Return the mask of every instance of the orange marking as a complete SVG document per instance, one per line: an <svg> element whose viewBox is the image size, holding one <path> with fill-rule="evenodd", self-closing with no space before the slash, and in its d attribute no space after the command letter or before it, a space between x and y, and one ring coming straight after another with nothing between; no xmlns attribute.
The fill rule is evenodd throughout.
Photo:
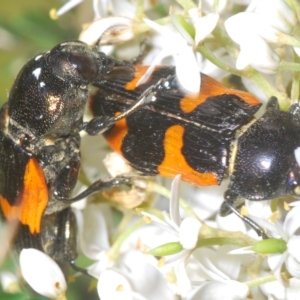
<svg viewBox="0 0 300 300"><path fill-rule="evenodd" d="M158 170L160 175L168 177L174 177L178 174L182 174L182 180L195 185L201 186L218 185L218 178L216 174L212 173L202 173L198 172L189 166L186 161L182 154L181 150L183 146L183 140L184 128L179 125L173 125L167 129L165 134L164 145L165 157L162 163L158 166Z"/></svg>
<svg viewBox="0 0 300 300"><path fill-rule="evenodd" d="M126 136L128 134L128 130L126 122L126 119L122 119L114 124L113 128L111 130L110 129L106 135L104 132L104 135L108 143L112 149L122 155L121 149L123 141L123 140ZM117 116L121 113L119 112L115 114Z"/></svg>
<svg viewBox="0 0 300 300"><path fill-rule="evenodd" d="M35 159L30 159L27 164L24 175L23 189L18 197L17 205L10 205L7 199L0 195L0 205L2 209L4 216L8 221L17 219L24 225L28 225L31 234L35 234L40 232L41 222L42 217L48 201L48 190L43 171Z"/></svg>
<svg viewBox="0 0 300 300"><path fill-rule="evenodd" d="M256 98L247 92L241 91L234 89L228 88L223 85L214 79L210 77L201 75L201 85L200 90L198 95L187 94L186 96L181 99L180 104L181 110L186 113L190 113L200 105L206 101L208 97L217 96L225 94L229 94L235 95L239 97L246 103L252 106L256 106L261 104Z"/></svg>
<svg viewBox="0 0 300 300"><path fill-rule="evenodd" d="M131 81L126 84L125 89L128 90L135 90L136 88L137 83L140 79L146 72L148 70L149 66L135 66L135 76ZM151 76L150 77L148 80L150 80Z"/></svg>

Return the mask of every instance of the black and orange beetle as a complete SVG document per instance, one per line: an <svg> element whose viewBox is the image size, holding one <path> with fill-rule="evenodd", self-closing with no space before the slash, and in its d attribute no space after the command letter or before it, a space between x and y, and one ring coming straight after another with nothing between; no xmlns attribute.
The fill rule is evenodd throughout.
<svg viewBox="0 0 300 300"><path fill-rule="evenodd" d="M2 217L7 220L18 220L20 224L15 240L17 249L34 248L41 250L56 260L73 262L76 257L76 223L69 204L104 188L130 182L123 177L96 182L78 196L70 198L80 167L80 131L84 130L92 136L102 132L113 149L120 153L143 175L173 176L181 173L184 181L200 186L219 184L227 172L231 179L221 211L223 215L235 210L241 199L262 200L297 193L300 171L293 152L300 144L297 134L300 126L299 106L295 105L286 113L278 109L276 99L271 101L264 116L257 120L252 117L261 105L256 98L245 92L229 89L207 76L201 75L201 88L198 95L188 95L178 87L174 67L158 67L146 83L137 87L136 82L148 68L117 61L80 42L67 42L58 45L51 50L32 59L21 70L11 90L8 101L1 109L0 152L0 204ZM89 96L88 84L98 87L98 92L91 97L89 106L95 117L88 123L83 122L83 110Z"/></svg>
<svg viewBox="0 0 300 300"><path fill-rule="evenodd" d="M51 50L33 58L22 68L11 89L7 103L1 109L0 154L0 204L2 217L8 221L19 220L19 225L15 240L16 248L20 250L24 248L35 248L43 251L58 261L73 261L76 257L76 224L74 216L70 208L70 204L85 197L94 192L103 188L127 182L127 178L116 178L106 181L99 180L85 191L71 200L70 195L76 183L80 165L80 137L79 132L84 128L83 117L83 111L88 98L88 85L97 81L102 76L113 68L124 64L110 58L80 42L67 42L58 45Z"/></svg>
<svg viewBox="0 0 300 300"><path fill-rule="evenodd" d="M232 212L240 216L256 230L259 235L266 237L262 229L249 219L241 216L236 209L242 205L245 199L256 201L276 198L289 194L296 196L300 194L300 169L294 155L294 150L300 146L300 105L295 103L287 112L279 110L278 101L274 97L269 100L266 111L258 121L252 116L262 106L256 98L245 92L227 88L208 76L201 74L201 88L198 95L189 95L181 90L177 84L174 67L157 67L151 77L146 83L136 87L136 83L146 71L148 67L124 65L113 69L96 84L100 90L91 98L90 107L94 116L103 115L110 117L123 113L136 103L141 95L151 86L155 85L162 78L168 78L156 93L156 100L141 107L125 119L119 121L103 134L112 148L119 153L136 169L145 175L158 175L172 177L180 173L183 180L198 186L219 185L224 176L230 176L229 188L224 195L225 200L220 210L222 217ZM91 130L87 127L88 134L96 134Z"/></svg>

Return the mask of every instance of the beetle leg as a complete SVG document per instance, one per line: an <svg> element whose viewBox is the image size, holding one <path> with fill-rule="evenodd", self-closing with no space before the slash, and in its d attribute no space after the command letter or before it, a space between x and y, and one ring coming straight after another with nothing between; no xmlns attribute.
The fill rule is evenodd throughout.
<svg viewBox="0 0 300 300"><path fill-rule="evenodd" d="M70 260L69 259L69 263L73 270L80 273L92 278L95 278L89 274L87 270L87 269L79 267L80 266L77 266L74 259Z"/></svg>
<svg viewBox="0 0 300 300"><path fill-rule="evenodd" d="M152 85L144 91L137 102L127 110L117 116L113 117L101 116L97 116L87 123L83 123L83 129L90 135L97 135L102 133L107 130L117 122L127 117L136 111L136 110L153 101L156 101L156 96L157 92L165 88L164 83L168 82L172 76L168 76L167 78L163 78L158 81L155 85Z"/></svg>
<svg viewBox="0 0 300 300"><path fill-rule="evenodd" d="M41 238L44 251L59 263L65 260L71 261L76 259L77 255L77 243L76 239L77 233L77 225L74 213L73 213L71 208L69 207L64 209L53 213L48 215L44 215L42 222L42 233ZM64 270L65 264L62 263L61 266Z"/></svg>
<svg viewBox="0 0 300 300"><path fill-rule="evenodd" d="M96 181L92 184L84 191L78 195L72 198L66 198L58 196L55 197L56 199L65 202L63 203L71 204L78 201L83 199L96 192L98 192L104 189L109 188L116 186L118 186L124 184L129 184L131 180L130 178L120 176L118 177L112 178L105 180L98 180Z"/></svg>
<svg viewBox="0 0 300 300"><path fill-rule="evenodd" d="M130 183L130 178L121 176L104 180L101 179L96 181L80 194L70 199L70 195L74 188L76 184L80 167L80 160L79 156L74 156L67 166L60 172L51 188L51 194L54 199L61 201L65 204L71 204L80 200L94 193L104 189L124 184Z"/></svg>
<svg viewBox="0 0 300 300"><path fill-rule="evenodd" d="M233 213L236 215L252 228L257 234L257 235L262 237L263 239L267 239L269 238L267 234L265 233L264 229L250 218L246 216L242 215L239 209L243 204L243 202L239 201L238 196L236 193L232 192L229 190L227 190L224 195L225 200L222 204L220 210L220 215L223 216L230 215L228 214Z"/></svg>

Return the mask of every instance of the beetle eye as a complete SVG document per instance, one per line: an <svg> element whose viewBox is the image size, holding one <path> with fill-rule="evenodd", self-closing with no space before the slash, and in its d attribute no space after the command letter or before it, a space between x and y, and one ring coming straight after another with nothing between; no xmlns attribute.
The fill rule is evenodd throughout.
<svg viewBox="0 0 300 300"><path fill-rule="evenodd" d="M83 78L88 81L92 81L97 75L98 73L97 64L94 59L94 58L86 56L87 55L77 54L71 54L69 58L70 63L72 64Z"/></svg>

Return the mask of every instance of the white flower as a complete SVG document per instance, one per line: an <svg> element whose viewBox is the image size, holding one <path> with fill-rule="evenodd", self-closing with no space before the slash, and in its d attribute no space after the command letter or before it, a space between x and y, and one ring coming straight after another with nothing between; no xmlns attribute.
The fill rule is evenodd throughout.
<svg viewBox="0 0 300 300"><path fill-rule="evenodd" d="M113 270L104 270L100 275L97 287L98 292L100 299L107 300L113 299L128 300L134 299L132 293L132 289L130 284L128 280L121 274L117 271Z"/></svg>
<svg viewBox="0 0 300 300"><path fill-rule="evenodd" d="M288 300L299 299L300 297L300 280L295 278L290 278L289 281L289 286L285 291L285 299Z"/></svg>
<svg viewBox="0 0 300 300"><path fill-rule="evenodd" d="M105 269L100 273L98 283L98 291L99 295L102 300L119 299L134 299L138 300L142 299L153 300L160 299L164 300L175 299L170 290L167 286L163 276L156 266L156 261L153 257L143 254L139 251L133 250L135 251L129 251L125 254L120 256L120 260L116 261L113 267Z"/></svg>
<svg viewBox="0 0 300 300"><path fill-rule="evenodd" d="M194 52L194 48L208 36L213 30L217 24L219 18L218 14L210 13L203 17L199 16L199 10L195 8L188 11L195 30L195 40L182 24L176 19L180 16L171 13L172 24L176 30L172 27L162 26L148 19L144 19L145 23L163 37L156 46L162 49L152 62L146 74L141 79L138 84L145 82L151 74L155 66L161 63L164 58L171 56L174 58L176 66L176 76L180 85L184 90L193 94L198 94L200 90L201 80L199 72L199 55Z"/></svg>
<svg viewBox="0 0 300 300"><path fill-rule="evenodd" d="M210 281L202 283L198 289L187 299L191 300L195 300L199 299L204 300L244 300L249 293L249 289L246 284L241 283L236 281L227 280L226 282L218 281Z"/></svg>
<svg viewBox="0 0 300 300"><path fill-rule="evenodd" d="M260 290L261 290L264 295L260 295L261 298L255 298L253 299L258 299L285 300L293 300L291 299L287 299L285 296L285 288L280 284L278 284L278 281L273 281L275 282L269 282L260 286L259 289ZM292 298L295 299L297 298Z"/></svg>
<svg viewBox="0 0 300 300"><path fill-rule="evenodd" d="M84 42L90 45L94 45L101 38L101 44L114 44L127 41L133 38L134 34L132 26L133 26L132 22L129 18L123 17L106 17L108 18L103 18L96 20L83 30L79 36L79 40Z"/></svg>
<svg viewBox="0 0 300 300"><path fill-rule="evenodd" d="M271 47L287 43L291 37L287 35L291 32L298 22L293 12L283 0L260 0L258 1L253 1L249 6L246 12L239 13L231 17L225 21L225 27L229 35L240 47L240 53L237 60L237 69L243 69L249 65L258 70L264 73L270 74L274 74L277 70L279 66L279 57ZM300 52L298 48L294 48L296 52ZM267 43L272 43L272 45L268 45Z"/></svg>
<svg viewBox="0 0 300 300"><path fill-rule="evenodd" d="M294 13L284 0L253 0L247 9L247 12L253 12L263 17L265 23L268 24L279 31L286 33L289 33L297 24L297 19Z"/></svg>
<svg viewBox="0 0 300 300"><path fill-rule="evenodd" d="M192 283L187 274L186 267L190 263L189 259L192 252L195 248L198 241L198 237L201 226L200 221L192 217L187 217L182 220L180 216L179 207L179 188L181 176L177 175L172 182L170 202L170 217L164 212L163 214L164 220L162 220L153 215L143 211L140 213L151 220L153 225L158 227L162 233L165 233L168 237L165 238L164 243L165 245L171 241L179 242L182 246L183 250L176 254L168 256L165 260L165 265L161 267L161 269L167 277L172 275L177 279L171 285L175 293L180 294L183 298L190 292Z"/></svg>
<svg viewBox="0 0 300 300"><path fill-rule="evenodd" d="M100 255L98 255L99 260L88 268L88 272L93 276L98 279L98 291L99 295L102 300L119 299L126 299L121 297L129 297L128 299L147 299L151 300L162 299L173 299L173 296L162 274L157 267L157 261L153 256L144 254L137 250L136 251L132 244L130 248L118 255L117 259L113 260L109 257L109 251L102 251Z"/></svg>
<svg viewBox="0 0 300 300"><path fill-rule="evenodd" d="M271 36L276 36L275 30L270 27L259 24L257 20L252 20L248 22L247 17L252 16L256 19L257 15L249 13L241 13L234 16L225 21L225 27L229 35L234 41L240 45L240 52L237 59L236 64L236 68L240 70L245 68L249 65L258 70L264 73L271 74L275 73L278 69L280 60L278 55L274 52L262 36L269 36L271 40ZM267 32L264 34L259 34L253 33L254 29L251 28L252 24L258 28L260 27L260 33ZM251 32L247 32L248 28Z"/></svg>
<svg viewBox="0 0 300 300"><path fill-rule="evenodd" d="M91 259L95 260L99 260L102 256L102 251L108 250L110 246L109 239L109 233L111 232L112 224L112 219L111 210L108 204L89 204L82 212L77 210L74 211L76 218L78 226L79 236L79 242L81 250L85 255Z"/></svg>
<svg viewBox="0 0 300 300"><path fill-rule="evenodd" d="M175 237L175 241L179 241L185 250L191 250L196 246L201 225L200 221L192 217L187 217L181 221L179 210L179 187L180 183L181 175L177 175L174 179L172 183L170 205L170 218L165 212L164 215L165 220L163 221L155 216L141 210L141 214L149 218L158 226Z"/></svg>
<svg viewBox="0 0 300 300"><path fill-rule="evenodd" d="M197 219L190 217L186 217L188 218L183 219L180 225L179 234L179 240L184 249L189 250L194 249L196 245L198 240L198 236L201 225L201 224Z"/></svg>
<svg viewBox="0 0 300 300"><path fill-rule="evenodd" d="M149 68L143 77L139 80L138 85L144 83L149 78L153 71L156 66L159 65L164 58L171 56L174 58L176 65L176 74L179 82L183 89L187 90L191 93L198 93L200 89L200 76L198 64L195 55L193 51L192 46L189 45L187 40L183 38L180 34L171 27L162 26L148 19L144 19L144 22L156 32L162 38L154 45L161 49L158 55L153 59L151 64ZM155 38L153 41L156 42Z"/></svg>
<svg viewBox="0 0 300 300"><path fill-rule="evenodd" d="M130 237L123 241L122 248L118 253L114 252L114 245L110 245L109 239L111 235L113 216L112 218L111 209L108 204L89 204L83 212L76 212L78 223L81 249L86 256L95 261L88 269L89 274L98 279L98 291L101 299L127 299L167 299L172 299L172 295L161 273L157 267L157 261L153 256L143 254L140 250L136 250L136 246L139 236ZM140 234L142 238L144 235L148 238L156 234L144 232L141 233L135 232L135 234Z"/></svg>
<svg viewBox="0 0 300 300"><path fill-rule="evenodd" d="M269 42L276 43L278 42L278 37L280 33L278 30L266 23L266 22L262 16L258 14L250 12L243 12L235 15L229 18L225 22L225 26L226 30L233 41L240 45L244 43L253 36L259 36ZM254 48L254 44L252 47Z"/></svg>
<svg viewBox="0 0 300 300"><path fill-rule="evenodd" d="M55 299L65 293L67 286L65 278L62 272L57 263L44 253L38 250L34 249L23 249L20 254L20 265L22 274L27 283L38 293L48 298Z"/></svg>
<svg viewBox="0 0 300 300"><path fill-rule="evenodd" d="M110 214L108 211L104 212L99 211L100 206L105 207L105 205L91 205L91 208L87 207L84 212L84 222L79 218L79 230L81 243L81 247L86 256L97 261L88 268L89 275L90 274L99 280L98 288L101 299L110 299L115 292L115 297L131 297L134 299L143 299L141 297L145 297L145 299L172 299L173 295L168 287L163 275L169 273L171 267L158 268L157 261L154 256L144 254L139 250L135 250L138 244L139 249L159 246L163 243L167 243L173 240L179 241L188 249L194 248L197 242L200 225L198 220L191 218L185 218L182 222L179 215L178 194L180 177L177 177L173 186L172 192L171 209L171 219L165 214L166 221L164 222L158 219L161 228L154 227L155 223L156 217L146 213L142 213L149 218L153 218L153 225L145 226L134 232L131 236L124 240L120 252L116 255L111 253L115 246L109 244L108 239L110 224ZM190 290L190 285L189 280L185 278L183 270L184 260L189 250L185 250L177 256L172 257L169 262L176 262L174 267L176 271L176 276L182 290ZM112 280L109 278L114 278L110 285L104 282ZM103 289L103 284L107 287ZM161 225L164 229L162 232ZM183 283L185 279L187 282Z"/></svg>
<svg viewBox="0 0 300 300"><path fill-rule="evenodd" d="M16 275L11 272L7 271L4 271L0 272L0 280L3 290L7 293L16 293L20 291L20 289L18 279Z"/></svg>
<svg viewBox="0 0 300 300"><path fill-rule="evenodd" d="M219 15L215 13L209 13L203 17L199 17L195 20L194 24L196 33L195 38L195 45L197 45L205 39L213 30L216 26L219 19Z"/></svg>
<svg viewBox="0 0 300 300"><path fill-rule="evenodd" d="M269 266L276 276L277 276L278 280L285 284L281 276L282 269L284 264L291 276L300 279L300 257L298 249L300 248L300 236L296 235L297 230L299 230L300 226L300 220L299 216L300 212L300 206L296 206L288 212L282 225L278 220L274 225L263 220L261 220L263 225L273 237L280 238L284 239L287 244L287 250L282 254L269 255L268 260Z"/></svg>
<svg viewBox="0 0 300 300"><path fill-rule="evenodd" d="M241 268L241 264L242 258L238 256L232 256L227 254L232 247L225 246L217 249L216 251L208 248L201 248L194 251L193 256L197 265L197 275L201 281L196 285L197 278L192 278L195 288L188 298L188 300L205 299L221 299L245 299L249 292L249 287L245 284L238 281ZM192 270L187 270L189 276L196 276L191 274Z"/></svg>

